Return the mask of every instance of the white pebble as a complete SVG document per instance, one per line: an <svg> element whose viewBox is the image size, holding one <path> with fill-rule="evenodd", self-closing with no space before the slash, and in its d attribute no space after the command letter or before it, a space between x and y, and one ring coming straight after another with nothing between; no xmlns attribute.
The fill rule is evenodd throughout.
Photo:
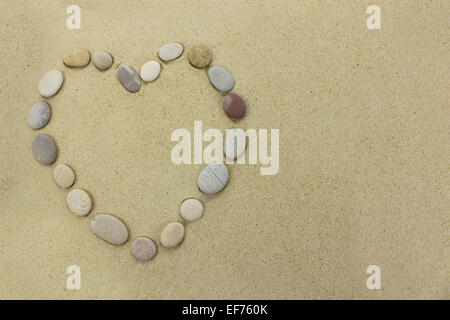
<svg viewBox="0 0 450 320"><path fill-rule="evenodd" d="M247 142L246 133L243 129L239 128L234 128L232 129L227 129L226 132L224 151L226 156L227 164L229 160L232 164L235 159L239 158L245 151Z"/></svg>
<svg viewBox="0 0 450 320"><path fill-rule="evenodd" d="M183 218L188 221L191 222L195 221L201 218L203 214L203 206L202 202L196 199L192 198L183 201L180 207L180 213Z"/></svg>
<svg viewBox="0 0 450 320"><path fill-rule="evenodd" d="M70 210L75 214L79 216L84 216L88 214L91 210L92 206L92 202L90 197L89 194L85 191L81 189L74 189L68 193L67 198L67 203Z"/></svg>
<svg viewBox="0 0 450 320"><path fill-rule="evenodd" d="M198 177L198 186L201 191L207 194L213 194L217 193L223 189L226 185L228 181L229 175L227 167L222 163L212 163L205 167L201 172Z"/></svg>
<svg viewBox="0 0 450 320"><path fill-rule="evenodd" d="M147 62L141 67L140 72L140 76L143 80L148 82L156 80L159 75L161 70L161 66L159 62L153 60Z"/></svg>
<svg viewBox="0 0 450 320"><path fill-rule="evenodd" d="M56 94L60 89L63 83L64 79L62 72L58 70L52 70L48 72L41 78L38 88L40 93L43 97L50 97Z"/></svg>
<svg viewBox="0 0 450 320"><path fill-rule="evenodd" d="M165 62L177 59L181 56L184 50L184 48L182 44L174 42L175 43L170 43L165 45L159 49L159 57Z"/></svg>

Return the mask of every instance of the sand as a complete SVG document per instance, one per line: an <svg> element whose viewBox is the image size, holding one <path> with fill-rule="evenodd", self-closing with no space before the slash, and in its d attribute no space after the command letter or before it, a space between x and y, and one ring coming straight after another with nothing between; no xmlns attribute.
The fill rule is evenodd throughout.
<svg viewBox="0 0 450 320"><path fill-rule="evenodd" d="M93 298L156 299L313 299L450 298L448 241L449 219L449 84L448 1L376 2L382 9L382 30L368 30L366 9L373 1L175 1L76 1L82 12L81 31L67 29L66 1L0 1L0 106L0 299L89 299ZM280 129L280 171L274 176L262 176L257 165L231 165L229 186L217 196L202 195L195 184L202 165L174 165L170 159L172 131L178 128L193 130L194 120L202 120L204 129L234 127ZM246 117L237 124L228 119L221 107L222 96L210 86L205 71L189 65L186 54L176 61L164 65L157 81L143 85L139 94L127 93L114 76L119 64L127 64L138 70L147 60L156 59L159 47L175 40L188 47L202 42L213 52L213 63L226 67L236 79L235 91L249 104ZM181 200L196 196L206 205L203 218L187 226L185 242L177 249L159 248L157 257L145 264L131 257L130 242L120 248L107 244L90 232L90 218L99 213L111 213L126 222L132 239L142 235L157 240L166 223L177 220ZM37 132L27 126L27 115L32 105L41 99L36 87L42 75L50 69L62 69L66 80L59 94L47 100L53 112L49 124L39 132L55 137L60 157L50 168L36 163L29 148ZM65 203L66 191L59 189L52 178L53 166L66 162L78 174L74 187L88 190L94 201L93 211L88 218L71 215ZM85 69L69 69L63 65L62 56L73 47L109 51L114 57L114 67L102 73L91 63ZM382 290L369 290L366 286L368 265L378 265L381 270ZM81 289L66 289L67 268L73 264L81 268Z"/></svg>

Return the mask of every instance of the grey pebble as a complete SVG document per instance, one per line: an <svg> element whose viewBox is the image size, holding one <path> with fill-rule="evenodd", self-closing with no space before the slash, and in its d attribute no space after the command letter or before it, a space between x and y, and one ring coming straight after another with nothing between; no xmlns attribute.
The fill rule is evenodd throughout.
<svg viewBox="0 0 450 320"><path fill-rule="evenodd" d="M98 51L93 54L93 62L97 69L104 71L110 68L113 64L114 60L112 56L108 53L103 51Z"/></svg>
<svg viewBox="0 0 450 320"><path fill-rule="evenodd" d="M124 223L119 219L111 215L107 214L97 214L91 222L91 228L92 232L102 239L107 242L114 245L121 245L125 243L128 239L128 231Z"/></svg>
<svg viewBox="0 0 450 320"><path fill-rule="evenodd" d="M45 134L41 134L34 138L32 145L32 152L34 156L37 161L44 165L51 165L56 160L57 154L57 150L56 145L53 139L49 136Z"/></svg>
<svg viewBox="0 0 450 320"><path fill-rule="evenodd" d="M132 242L131 247L131 252L133 256L137 259L141 261L147 261L151 259L155 256L157 252L157 248L155 242L149 238L147 237L142 236L138 237Z"/></svg>
<svg viewBox="0 0 450 320"><path fill-rule="evenodd" d="M28 117L28 122L31 128L36 129L40 129L47 125L51 115L51 111L49 106L47 102L43 101L38 101L40 102L35 103L30 110Z"/></svg>
<svg viewBox="0 0 450 320"><path fill-rule="evenodd" d="M213 194L217 193L223 189L226 185L228 181L229 175L227 167L222 163L212 163L205 167L201 172L198 177L198 186L201 191L207 194Z"/></svg>
<svg viewBox="0 0 450 320"><path fill-rule="evenodd" d="M208 76L211 83L218 91L224 92L228 92L232 90L234 86L235 82L233 76L224 68L216 65L211 67L208 71Z"/></svg>
<svg viewBox="0 0 450 320"><path fill-rule="evenodd" d="M134 93L140 90L141 84L140 78L138 73L131 67L127 65L123 65L119 67L117 72L117 76L122 85L129 91Z"/></svg>

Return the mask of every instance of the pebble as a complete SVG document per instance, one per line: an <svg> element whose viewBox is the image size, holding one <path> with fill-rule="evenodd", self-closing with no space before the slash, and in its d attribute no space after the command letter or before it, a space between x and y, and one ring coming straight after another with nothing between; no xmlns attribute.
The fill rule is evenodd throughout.
<svg viewBox="0 0 450 320"><path fill-rule="evenodd" d="M138 92L141 86L141 82L139 76L135 70L131 67L127 65L123 65L118 68L117 75L118 78L121 83L127 90L131 92Z"/></svg>
<svg viewBox="0 0 450 320"><path fill-rule="evenodd" d="M161 70L161 66L159 62L152 60L154 61L149 61L144 64L141 68L140 71L140 76L143 80L148 82L153 81L157 79L159 75Z"/></svg>
<svg viewBox="0 0 450 320"><path fill-rule="evenodd" d="M66 66L73 67L83 67L89 64L90 60L90 54L87 50L75 48L65 54L63 58L63 61Z"/></svg>
<svg viewBox="0 0 450 320"><path fill-rule="evenodd" d="M56 145L53 139L49 136L45 134L41 134L34 138L32 145L32 152L34 156L37 161L44 165L51 165L56 160L57 154L57 150Z"/></svg>
<svg viewBox="0 0 450 320"><path fill-rule="evenodd" d="M159 49L159 57L165 62L177 59L181 56L184 50L184 48L182 44L175 42L174 43L170 43L163 46Z"/></svg>
<svg viewBox="0 0 450 320"><path fill-rule="evenodd" d="M50 97L56 94L60 89L63 83L64 79L62 72L58 70L51 70L46 73L41 79L38 87L40 94L44 97Z"/></svg>
<svg viewBox="0 0 450 320"><path fill-rule="evenodd" d="M229 93L224 97L223 104L223 109L230 119L236 120L240 119L244 117L246 112L246 105L243 99L238 95L234 93Z"/></svg>
<svg viewBox="0 0 450 320"><path fill-rule="evenodd" d="M201 69L207 67L210 63L212 58L212 54L211 52L206 46L202 45L198 45L189 49L187 53L188 59L191 65L197 68Z"/></svg>
<svg viewBox="0 0 450 320"><path fill-rule="evenodd" d="M161 233L160 242L161 240L161 245L167 248L171 248L175 247L180 244L183 240L184 239L185 229L184 225L178 222L174 222L170 223L165 227Z"/></svg>
<svg viewBox="0 0 450 320"><path fill-rule="evenodd" d="M180 207L180 213L183 218L188 221L191 222L195 221L201 218L203 214L203 205L201 201L197 199L191 198L183 201Z"/></svg>
<svg viewBox="0 0 450 320"><path fill-rule="evenodd" d="M59 164L61 165L56 166L53 172L53 177L56 183L59 187L66 188L70 188L74 183L75 179L75 175L73 170L68 166L64 164Z"/></svg>
<svg viewBox="0 0 450 320"><path fill-rule="evenodd" d="M154 241L149 238L141 236L142 237L138 237L132 242L131 247L131 252L133 256L137 259L142 261L146 261L151 260L155 256L157 252L157 248L155 243L154 242Z"/></svg>
<svg viewBox="0 0 450 320"><path fill-rule="evenodd" d="M90 197L88 193L85 191L81 189L73 189L68 193L67 198L67 204L70 210L75 214L79 216L84 216L88 215L92 208L92 202Z"/></svg>
<svg viewBox="0 0 450 320"><path fill-rule="evenodd" d="M100 238L109 243L115 245L121 245L125 243L128 239L128 232L127 228L123 222L119 219L111 215L107 214L97 214L93 219L90 224L92 232Z"/></svg>
<svg viewBox="0 0 450 320"><path fill-rule="evenodd" d="M235 82L234 78L233 77L227 70L222 67L216 65L211 67L208 71L208 76L211 83L217 90L223 92L227 92L233 89Z"/></svg>
<svg viewBox="0 0 450 320"><path fill-rule="evenodd" d="M240 128L234 128L232 129L227 129L226 133L224 150L227 160L231 160L239 158L245 151L247 142L246 132Z"/></svg>
<svg viewBox="0 0 450 320"><path fill-rule="evenodd" d="M28 122L31 128L36 129L40 129L44 127L48 122L50 118L51 112L50 108L47 102L43 101L38 101L40 102L35 103L30 110L28 117Z"/></svg>
<svg viewBox="0 0 450 320"><path fill-rule="evenodd" d="M112 56L108 53L103 51L98 51L93 54L93 62L97 69L104 71L108 69L112 66L114 61Z"/></svg>
<svg viewBox="0 0 450 320"><path fill-rule="evenodd" d="M223 189L226 185L228 181L229 175L227 167L222 163L212 163L205 167L201 172L198 177L198 186L201 191L207 194L213 194L217 193Z"/></svg>

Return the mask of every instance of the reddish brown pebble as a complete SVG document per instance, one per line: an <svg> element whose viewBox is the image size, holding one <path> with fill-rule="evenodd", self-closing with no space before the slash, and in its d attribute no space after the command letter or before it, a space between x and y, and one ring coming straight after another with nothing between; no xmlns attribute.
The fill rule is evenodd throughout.
<svg viewBox="0 0 450 320"><path fill-rule="evenodd" d="M224 98L223 107L225 112L228 116L230 118L235 120L240 119L244 117L246 112L246 105L242 98L238 95L234 93L228 93Z"/></svg>

